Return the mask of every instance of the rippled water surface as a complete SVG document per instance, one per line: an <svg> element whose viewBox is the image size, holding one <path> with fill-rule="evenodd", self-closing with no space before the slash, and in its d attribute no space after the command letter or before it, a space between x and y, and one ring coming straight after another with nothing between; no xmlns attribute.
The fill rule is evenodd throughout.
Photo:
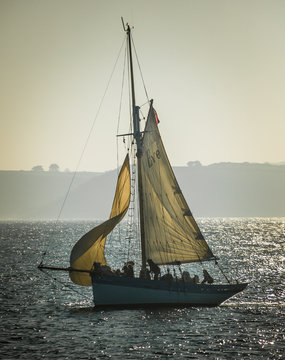
<svg viewBox="0 0 285 360"><path fill-rule="evenodd" d="M91 289L78 287L70 283L65 273L53 273L47 276L38 271L37 266L41 259L41 254L48 248L45 263L68 266L69 253L72 246L81 235L95 224L88 222L61 222L56 226L50 222L0 223L1 293L0 324L0 359L109 359L188 359L284 359L285 348L284 341L284 282L284 268L285 218L273 219L200 219L199 224L213 252L220 257L220 264L230 278L251 282L246 290L217 308L173 308L96 311L92 303ZM114 261L120 257L120 250L114 242L106 251L115 253ZM214 265L209 264L212 275L215 271Z"/></svg>

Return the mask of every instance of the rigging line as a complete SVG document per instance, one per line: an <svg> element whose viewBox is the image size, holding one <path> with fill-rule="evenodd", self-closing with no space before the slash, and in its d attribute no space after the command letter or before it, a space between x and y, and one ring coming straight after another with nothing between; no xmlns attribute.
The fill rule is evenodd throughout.
<svg viewBox="0 0 285 360"><path fill-rule="evenodd" d="M133 112L132 108L131 89L131 83L130 66L130 57L128 56L128 83L129 107L129 119L130 123L129 128L130 129L129 132L132 133L133 131L132 110ZM132 144L133 139L131 138L133 137L128 137L128 145ZM129 52L129 49L128 50Z"/></svg>
<svg viewBox="0 0 285 360"><path fill-rule="evenodd" d="M130 77L131 79L130 72L130 59L131 58L127 57L127 64L128 78L127 76L128 82L128 87L129 107L129 116L130 122L129 129L129 133L133 132L132 112L131 91L131 82ZM134 150L134 142L132 138L133 137L127 137L127 150L131 155ZM129 247L128 247L126 242L124 240L124 252L127 256L128 259L129 253ZM127 225L126 235L129 237L128 233L129 231L129 226L131 225ZM119 232L119 241L122 242L120 234L120 229ZM128 50L129 52L129 49L126 45L126 55ZM128 209L128 217L130 214L130 209ZM121 225L122 224L119 224L119 230ZM126 41L128 39L127 35L126 37ZM133 214L130 216L133 217Z"/></svg>
<svg viewBox="0 0 285 360"><path fill-rule="evenodd" d="M123 68L122 83L121 87L121 91L120 100L118 117L117 128L117 136L119 133L119 129L121 117L122 101L124 87L125 75L126 62L127 54L127 39L125 36L125 51ZM117 170L119 167L119 159L118 152L119 154L118 147L118 136L117 139ZM119 173L119 170L118 171Z"/></svg>
<svg viewBox="0 0 285 360"><path fill-rule="evenodd" d="M128 56L127 59L127 67L128 75L127 80L128 78L128 88L129 106L129 116L130 122L129 133L132 133L132 115L131 96L131 92L130 73L130 60ZM128 152L132 153L131 152L132 146L132 139L131 137L127 137L127 146ZM119 242L122 242L121 235L121 231L120 231L122 224L120 223L118 227L119 235ZM124 243L124 251L125 255L127 251L126 245L127 247L125 240ZM126 48L126 52L127 54L128 49L127 45ZM126 40L127 43L127 34L125 38Z"/></svg>
<svg viewBox="0 0 285 360"><path fill-rule="evenodd" d="M127 37L125 36L123 44L124 42L125 46L124 57L123 70L122 79L121 90L119 108L118 114L117 129L117 136L119 132L120 121L121 119L122 101L124 88L125 74L126 63L127 53ZM117 158L117 176L119 176L120 169L119 158L119 139L120 138L116 137ZM120 222L118 225L118 230L119 240L121 236L120 227ZM110 234L108 238L112 239L114 229L113 229Z"/></svg>
<svg viewBox="0 0 285 360"><path fill-rule="evenodd" d="M130 231L131 231L133 235L132 239L133 241L133 245L131 249L132 250L132 256L136 258L137 251L136 244L137 246L138 230L138 225L137 221L138 217L137 210L138 212L137 199L137 188L136 184L137 174L136 157L135 152L135 148L134 144L132 144L131 151L131 158L132 172L133 186L132 184L133 192L133 205L131 222L130 227ZM130 249L128 249L128 253L129 251Z"/></svg>
<svg viewBox="0 0 285 360"><path fill-rule="evenodd" d="M146 120L146 118L143 113L141 109L141 106L139 109L140 115L141 113L142 119L140 120Z"/></svg>
<svg viewBox="0 0 285 360"><path fill-rule="evenodd" d="M135 205L136 196L135 187L135 176L134 159L132 159L131 166L131 205L129 208L128 213L129 221L128 219L127 230L127 238L129 239L128 246L127 261L129 260L130 256L130 252L132 235L135 232L133 231L134 225Z"/></svg>
<svg viewBox="0 0 285 360"><path fill-rule="evenodd" d="M140 252L140 258L142 258L142 251L141 241L139 241L140 237L140 222L139 224L140 211L139 207L138 198L140 196L137 196L136 205L136 240L138 244L138 248ZM136 178L138 178L138 172L136 156L133 158L135 159L136 169L135 167L136 173ZM136 183L136 191L138 195L138 187ZM142 267L142 264L141 265Z"/></svg>
<svg viewBox="0 0 285 360"><path fill-rule="evenodd" d="M215 260L215 264L219 269L222 274L225 278L230 285L230 281L222 269L217 260Z"/></svg>
<svg viewBox="0 0 285 360"><path fill-rule="evenodd" d="M148 94L146 88L146 87L142 73L141 67L139 62L137 53L133 39L132 34L131 36L132 43L133 45L133 49L134 47L137 63L139 68L142 81L144 88L145 94L148 101L149 103L149 99Z"/></svg>
<svg viewBox="0 0 285 360"><path fill-rule="evenodd" d="M124 39L125 47L125 54L124 59L123 72L121 90L118 119L117 126L117 134L118 136L121 116L122 102L124 84L125 80L125 76L126 62L128 62L127 51L128 51L127 42L127 34ZM118 176L120 170L119 167L119 149L118 151L119 143L119 139L117 136L117 143L116 141L117 147L117 174ZM121 223L119 223L117 228L118 232L119 242L121 239ZM110 234L108 238L113 239L113 232L115 228L114 228ZM129 80L129 66L127 66L128 74L128 82ZM127 152L129 152L129 143L127 145ZM129 102L130 100L130 89L129 91ZM128 90L129 88L129 82L128 84ZM124 144L125 142L123 138ZM126 144L125 147L126 149ZM129 138L128 141L129 142Z"/></svg>
<svg viewBox="0 0 285 360"><path fill-rule="evenodd" d="M140 104L140 108L150 103L150 101L148 101L146 102L141 105Z"/></svg>
<svg viewBox="0 0 285 360"><path fill-rule="evenodd" d="M69 283L65 283L65 282L58 279L54 277L50 274L42 269L41 271L45 276L49 277L56 282L67 288L72 291L84 297L90 301L90 298L84 294L83 294L77 290L72 287L71 286Z"/></svg>
<svg viewBox="0 0 285 360"><path fill-rule="evenodd" d="M57 218L56 221L56 225L57 225L68 197L72 186L76 176L77 175L80 164L86 149L92 133L97 119L98 117L104 100L108 89L115 70L117 64L124 44L125 42L125 38L124 38L117 57L115 62L110 76L107 83L103 96L100 101L98 109L93 121L92 125L86 140L82 151L78 161L70 183L62 204ZM43 262L44 258L46 255L49 245L48 245L42 256L41 261L41 265Z"/></svg>

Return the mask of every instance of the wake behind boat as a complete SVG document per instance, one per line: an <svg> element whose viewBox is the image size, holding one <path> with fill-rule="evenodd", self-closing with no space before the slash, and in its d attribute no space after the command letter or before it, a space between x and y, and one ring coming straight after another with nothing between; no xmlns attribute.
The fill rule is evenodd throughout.
<svg viewBox="0 0 285 360"><path fill-rule="evenodd" d="M69 272L70 278L75 284L82 286L92 286L95 306L138 306L163 305L215 306L220 304L229 298L246 288L247 284L231 283L219 266L217 257L213 253L200 230L184 197L172 169L163 144L158 127L159 121L151 99L149 103L149 109L145 128L141 132L140 125L140 107L136 105L135 83L133 67L131 27L127 24L125 28L131 89L132 127L131 132L123 135L132 138L117 180L115 195L111 212L109 219L89 231L74 245L70 257L70 267L64 268L43 265L43 261L38 267L42 270L64 270ZM130 202L134 202L134 193L138 193L139 223L139 248L141 260L140 269L136 274L133 259L122 259L121 269L111 269L105 255L105 246L107 237L122 220L130 207ZM210 274L202 265L206 261L213 261L221 271L227 282L226 284L216 284ZM201 283L199 277L192 272L183 268L186 264L197 263L202 266L203 279ZM137 163L130 166L130 152L135 150ZM136 179L137 185L132 186Z"/></svg>

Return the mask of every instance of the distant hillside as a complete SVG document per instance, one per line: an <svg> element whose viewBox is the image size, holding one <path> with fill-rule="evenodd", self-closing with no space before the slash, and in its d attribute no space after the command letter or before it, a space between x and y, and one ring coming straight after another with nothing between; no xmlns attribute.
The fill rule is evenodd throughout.
<svg viewBox="0 0 285 360"><path fill-rule="evenodd" d="M53 219L58 215L62 204L72 179L74 173L51 171L0 171L0 219ZM84 186L89 180L99 175L96 173L80 172L75 177L71 191L71 195L79 187Z"/></svg>
<svg viewBox="0 0 285 360"><path fill-rule="evenodd" d="M244 163L240 164L232 163L222 163L203 166L198 162L189 162L187 167L174 167L175 174L186 199L194 215L200 217L273 217L285 216L285 165L257 164ZM55 219L58 215L66 195L73 174L64 172L22 171L0 171L0 219ZM77 174L61 215L61 219L105 219L109 214L114 194L117 172L113 170L105 173L97 173L83 172Z"/></svg>
<svg viewBox="0 0 285 360"><path fill-rule="evenodd" d="M207 166L180 167L175 169L175 173L190 207L196 216L209 217L274 217L285 216L285 165L256 164L248 163L220 163Z"/></svg>

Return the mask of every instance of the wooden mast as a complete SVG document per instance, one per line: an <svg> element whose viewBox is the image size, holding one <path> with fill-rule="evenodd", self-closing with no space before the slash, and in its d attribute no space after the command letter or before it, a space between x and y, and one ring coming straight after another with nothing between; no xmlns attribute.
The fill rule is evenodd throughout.
<svg viewBox="0 0 285 360"><path fill-rule="evenodd" d="M129 61L130 63L131 85L132 99L133 121L133 134L136 142L137 148L137 154L138 180L139 205L140 215L140 226L141 242L142 264L142 268L146 267L145 242L144 220L143 201L143 191L141 171L142 144L141 133L140 131L139 106L136 105L135 94L134 80L133 65L132 57L131 34L131 28L127 23L127 30L126 30L128 38Z"/></svg>

